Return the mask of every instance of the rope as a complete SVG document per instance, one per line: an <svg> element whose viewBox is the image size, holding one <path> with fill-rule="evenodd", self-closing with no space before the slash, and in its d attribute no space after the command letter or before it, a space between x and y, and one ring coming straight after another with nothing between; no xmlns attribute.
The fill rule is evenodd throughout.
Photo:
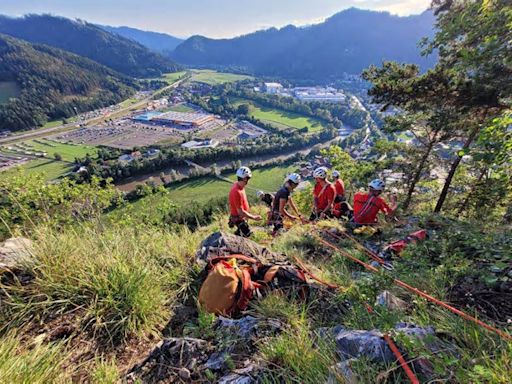
<svg viewBox="0 0 512 384"><path fill-rule="evenodd" d="M386 264L385 260L383 259L374 252L370 250L361 244L356 239L349 235L343 232L341 232L345 237L353 241L356 246L360 249L364 251L368 256L379 263L383 265ZM333 233L328 231L324 231L324 233L328 234L333 237L339 240L343 239L339 236Z"/></svg>
<svg viewBox="0 0 512 384"><path fill-rule="evenodd" d="M410 368L399 350L391 338L388 334L384 334L383 337L384 339L395 356L400 364L402 368L405 372L409 379L412 384L420 384L419 380L418 379Z"/></svg>
<svg viewBox="0 0 512 384"><path fill-rule="evenodd" d="M512 340L512 336L507 333L496 328L462 311L457 309L446 303L398 279L393 279L394 284L403 288L433 303L443 307L455 314L486 329L495 333L506 340ZM364 262L345 251L323 239L318 235L313 233L312 236L318 240L319 242L341 254L351 260L361 265L370 271L376 273L378 269Z"/></svg>

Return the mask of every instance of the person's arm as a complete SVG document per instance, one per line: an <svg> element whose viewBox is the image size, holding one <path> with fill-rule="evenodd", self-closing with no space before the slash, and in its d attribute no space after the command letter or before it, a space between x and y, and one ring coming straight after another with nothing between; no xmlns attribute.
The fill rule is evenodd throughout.
<svg viewBox="0 0 512 384"><path fill-rule="evenodd" d="M391 208L382 198L381 201L381 206L380 208L383 213L387 216L391 216L397 208L396 196L393 195L390 199L391 201Z"/></svg>
<svg viewBox="0 0 512 384"><path fill-rule="evenodd" d="M290 206L296 214L298 217L298 218L302 219L302 216L297 207L291 196L290 196L288 201Z"/></svg>
<svg viewBox="0 0 512 384"><path fill-rule="evenodd" d="M280 197L279 204L279 211L280 215L288 218L292 220L296 220L297 218L289 213L285 208L287 203L287 199L281 198Z"/></svg>
<svg viewBox="0 0 512 384"><path fill-rule="evenodd" d="M253 220L261 220L261 216L252 214L249 212L244 210L244 209L240 207L239 206L238 211L239 216Z"/></svg>

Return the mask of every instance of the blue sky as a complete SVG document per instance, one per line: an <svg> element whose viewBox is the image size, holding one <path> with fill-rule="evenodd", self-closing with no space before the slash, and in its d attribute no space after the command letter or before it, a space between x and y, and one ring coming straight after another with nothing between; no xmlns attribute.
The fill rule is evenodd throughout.
<svg viewBox="0 0 512 384"><path fill-rule="evenodd" d="M79 18L92 22L117 26L124 25L142 29L163 32L182 37L199 34L211 37L231 37L273 26L279 27L289 24L301 25L317 23L339 11L353 6L365 9L383 10L400 15L419 14L430 5L430 0L122 0L0 0L0 13L15 16L31 13L49 13L74 18Z"/></svg>

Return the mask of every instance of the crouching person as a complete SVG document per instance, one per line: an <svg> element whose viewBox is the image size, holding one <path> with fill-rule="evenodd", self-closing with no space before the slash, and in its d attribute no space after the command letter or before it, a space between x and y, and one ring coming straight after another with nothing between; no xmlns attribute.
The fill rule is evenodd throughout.
<svg viewBox="0 0 512 384"><path fill-rule="evenodd" d="M310 221L332 217L332 210L336 193L335 188L327 179L327 168L323 167L320 167L314 170L313 175L316 183L313 192L313 201L314 205L312 215L311 213Z"/></svg>
<svg viewBox="0 0 512 384"><path fill-rule="evenodd" d="M261 220L261 216L251 214L249 210L249 206L245 191L245 188L252 176L251 170L247 167L241 167L236 171L237 181L233 185L230 191L229 196L230 215L229 226L238 228L235 232L236 235L245 237L249 237L252 233L249 225L247 221L248 219L255 220Z"/></svg>
<svg viewBox="0 0 512 384"><path fill-rule="evenodd" d="M295 188L297 187L301 179L299 174L291 173L285 179L285 183L277 192L274 197L271 215L271 222L274 226L272 234L274 237L278 232L279 230L283 228L283 221L285 217L293 221L300 220L304 221L298 210L296 205L292 199L291 195ZM287 206L291 207L296 216L291 214L286 210Z"/></svg>
<svg viewBox="0 0 512 384"><path fill-rule="evenodd" d="M385 182L379 179L375 179L368 184L368 192L359 192L354 195L354 214L353 219L355 226L369 226L377 224L378 222L377 216L379 212L383 212L387 216L391 216L397 208L397 200L395 195L391 195L390 201L392 202L390 207L381 196L385 188Z"/></svg>

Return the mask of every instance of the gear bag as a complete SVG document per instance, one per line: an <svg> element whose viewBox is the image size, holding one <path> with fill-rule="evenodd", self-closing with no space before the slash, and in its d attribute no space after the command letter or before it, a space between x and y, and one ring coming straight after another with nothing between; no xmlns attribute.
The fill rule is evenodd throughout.
<svg viewBox="0 0 512 384"><path fill-rule="evenodd" d="M255 291L261 285L251 280L251 275L256 271L258 262L257 260L243 255L236 255L223 256L212 258L209 263L209 272L201 287L198 298L200 306L208 312L228 316L234 313L245 310ZM244 261L250 265L237 266L237 260Z"/></svg>

